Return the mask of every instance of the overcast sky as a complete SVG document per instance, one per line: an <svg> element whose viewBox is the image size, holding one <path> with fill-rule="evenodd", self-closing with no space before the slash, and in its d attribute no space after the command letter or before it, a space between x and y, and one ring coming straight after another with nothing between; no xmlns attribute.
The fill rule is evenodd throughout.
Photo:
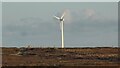
<svg viewBox="0 0 120 68"><path fill-rule="evenodd" d="M2 5L0 1L0 47L2 47ZM0 48L0 53L2 53L2 48ZM0 60L2 60L2 56L0 56ZM0 63L1 65L2 61L0 61ZM0 66L0 67L1 67L2 66Z"/></svg>
<svg viewBox="0 0 120 68"><path fill-rule="evenodd" d="M3 19L2 29L3 36L2 34L3 40L3 46L18 46L18 47L22 46L26 46L30 44L30 45L34 46L47 47L51 47L55 46L56 47L60 47L61 43L61 36L59 23L55 18L54 20L53 15L55 15L60 16L64 11L67 13L65 19L64 29L65 39L65 47L98 47L107 46L109 47L114 46L118 46L118 3L116 2L103 2L99 3L95 2L91 3L80 2L66 3L62 2L57 3L57 2L52 3L48 2L44 3L40 2L31 2L26 3L22 2L16 2L12 3L8 2L4 2L2 5Z"/></svg>
<svg viewBox="0 0 120 68"><path fill-rule="evenodd" d="M120 0L0 0L3 2L118 2Z"/></svg>

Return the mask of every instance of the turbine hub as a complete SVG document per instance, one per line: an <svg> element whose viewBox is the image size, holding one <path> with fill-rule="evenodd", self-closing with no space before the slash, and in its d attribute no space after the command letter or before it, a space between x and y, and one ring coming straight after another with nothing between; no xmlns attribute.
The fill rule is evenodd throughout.
<svg viewBox="0 0 120 68"><path fill-rule="evenodd" d="M60 19L60 21L64 21L64 19Z"/></svg>

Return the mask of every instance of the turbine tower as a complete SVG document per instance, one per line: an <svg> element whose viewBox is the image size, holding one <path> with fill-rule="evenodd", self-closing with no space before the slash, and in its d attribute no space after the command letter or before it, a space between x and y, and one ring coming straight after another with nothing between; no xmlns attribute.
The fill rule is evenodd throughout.
<svg viewBox="0 0 120 68"><path fill-rule="evenodd" d="M63 49L64 47L64 20L65 12L64 12L61 17L54 16L56 19L60 21L60 25L61 33L61 44Z"/></svg>

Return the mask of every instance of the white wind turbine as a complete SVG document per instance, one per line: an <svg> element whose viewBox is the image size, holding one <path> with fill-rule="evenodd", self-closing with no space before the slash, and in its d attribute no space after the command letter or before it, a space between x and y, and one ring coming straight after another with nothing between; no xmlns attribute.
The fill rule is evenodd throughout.
<svg viewBox="0 0 120 68"><path fill-rule="evenodd" d="M64 20L65 12L64 12L61 17L54 16L56 19L60 21L60 25L61 33L61 44L63 49L64 47Z"/></svg>

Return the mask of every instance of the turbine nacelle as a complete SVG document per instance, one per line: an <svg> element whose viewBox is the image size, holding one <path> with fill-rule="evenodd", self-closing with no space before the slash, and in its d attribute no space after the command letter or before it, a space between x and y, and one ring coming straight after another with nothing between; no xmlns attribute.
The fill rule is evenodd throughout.
<svg viewBox="0 0 120 68"><path fill-rule="evenodd" d="M64 19L59 19L60 21L64 21Z"/></svg>

